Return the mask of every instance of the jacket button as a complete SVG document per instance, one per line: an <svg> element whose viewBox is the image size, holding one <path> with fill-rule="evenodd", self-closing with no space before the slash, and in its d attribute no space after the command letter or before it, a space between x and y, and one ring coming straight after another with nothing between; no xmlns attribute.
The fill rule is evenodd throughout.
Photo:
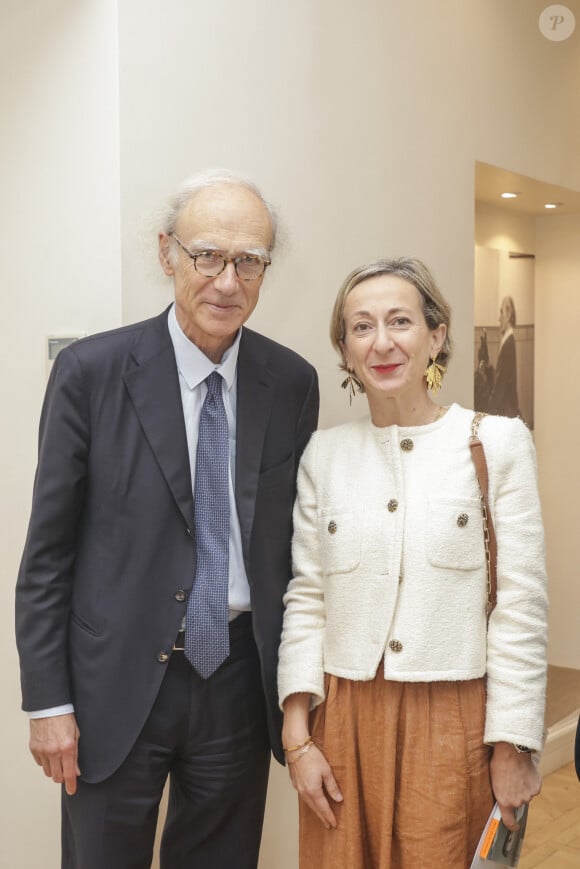
<svg viewBox="0 0 580 869"><path fill-rule="evenodd" d="M328 532L331 534L335 534L337 530L337 525L335 521L330 521L328 525Z"/></svg>
<svg viewBox="0 0 580 869"><path fill-rule="evenodd" d="M389 647L392 651L397 653L402 651L403 647L403 644L398 640L391 640L389 643Z"/></svg>
<svg viewBox="0 0 580 869"><path fill-rule="evenodd" d="M459 527L463 527L467 525L469 518L468 514L464 513L460 513L457 517L457 524Z"/></svg>
<svg viewBox="0 0 580 869"><path fill-rule="evenodd" d="M184 602L186 599L186 593L183 589L179 589L175 592L174 596L176 601L180 602Z"/></svg>
<svg viewBox="0 0 580 869"><path fill-rule="evenodd" d="M387 505L387 508L389 512L394 512L396 511L398 507L398 503L397 499L390 499Z"/></svg>
<svg viewBox="0 0 580 869"><path fill-rule="evenodd" d="M169 659L169 654L166 652L162 651L157 654L157 661L160 663L166 663Z"/></svg>
<svg viewBox="0 0 580 869"><path fill-rule="evenodd" d="M410 438L403 438L400 443L401 450L409 452L409 451L413 450L414 446L413 440Z"/></svg>

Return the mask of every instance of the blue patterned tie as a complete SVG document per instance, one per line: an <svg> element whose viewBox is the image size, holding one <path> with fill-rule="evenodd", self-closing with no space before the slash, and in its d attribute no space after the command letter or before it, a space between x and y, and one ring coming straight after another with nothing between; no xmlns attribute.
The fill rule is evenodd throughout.
<svg viewBox="0 0 580 869"><path fill-rule="evenodd" d="M196 553L195 576L186 614L185 655L201 677L207 678L222 664L229 654L228 599L230 510L228 487L229 471L229 429L222 396L222 376L215 370L206 380L207 392L200 415L194 490L194 518Z"/></svg>

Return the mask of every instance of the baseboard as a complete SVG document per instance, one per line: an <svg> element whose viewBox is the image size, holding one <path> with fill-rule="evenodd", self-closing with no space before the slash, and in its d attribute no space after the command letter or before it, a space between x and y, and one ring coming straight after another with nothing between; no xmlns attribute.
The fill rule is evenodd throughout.
<svg viewBox="0 0 580 869"><path fill-rule="evenodd" d="M566 717L549 728L545 747L540 760L539 769L541 775L545 776L571 762L574 757L575 736L580 710L576 710Z"/></svg>

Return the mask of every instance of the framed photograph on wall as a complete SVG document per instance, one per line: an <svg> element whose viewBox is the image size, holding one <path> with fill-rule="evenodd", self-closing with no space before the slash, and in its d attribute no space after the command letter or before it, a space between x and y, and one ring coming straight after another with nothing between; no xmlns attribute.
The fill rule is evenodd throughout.
<svg viewBox="0 0 580 869"><path fill-rule="evenodd" d="M533 430L534 418L534 255L493 248L475 246L474 363L474 406L476 410L513 417L518 416Z"/></svg>

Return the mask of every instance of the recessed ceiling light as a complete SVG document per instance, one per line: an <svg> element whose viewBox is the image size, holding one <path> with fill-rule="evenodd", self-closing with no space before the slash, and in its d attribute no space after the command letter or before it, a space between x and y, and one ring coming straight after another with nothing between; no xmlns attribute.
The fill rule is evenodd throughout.
<svg viewBox="0 0 580 869"><path fill-rule="evenodd" d="M519 192L504 192L501 194L501 198L508 199L516 198L521 195Z"/></svg>
<svg viewBox="0 0 580 869"><path fill-rule="evenodd" d="M546 203L544 206L545 209L555 209L563 205L563 203L559 202L555 202L557 203Z"/></svg>

